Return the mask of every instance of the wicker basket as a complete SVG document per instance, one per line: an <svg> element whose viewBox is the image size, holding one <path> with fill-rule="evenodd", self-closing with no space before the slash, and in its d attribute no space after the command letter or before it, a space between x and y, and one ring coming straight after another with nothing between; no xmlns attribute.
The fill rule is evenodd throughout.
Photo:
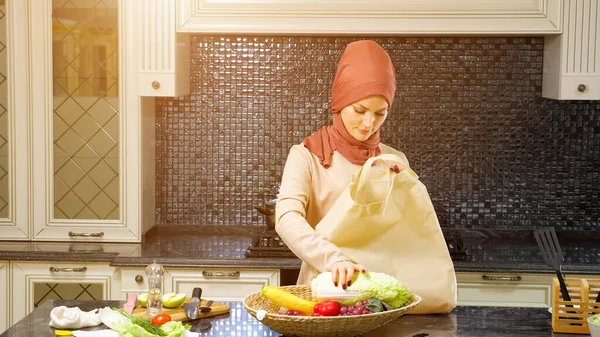
<svg viewBox="0 0 600 337"><path fill-rule="evenodd" d="M256 292L246 296L243 303L244 307L252 316L256 318L257 311L261 309L267 311L266 315L260 322L275 331L287 337L292 336L302 337L307 336L348 337L360 335L386 324L404 314L416 306L421 302L421 298L414 294L408 304L400 308L383 312L354 316L334 316L326 317L304 316L293 316L278 314L280 307L274 304L260 292ZM281 288L295 295L306 299L313 300L310 286L285 286Z"/></svg>

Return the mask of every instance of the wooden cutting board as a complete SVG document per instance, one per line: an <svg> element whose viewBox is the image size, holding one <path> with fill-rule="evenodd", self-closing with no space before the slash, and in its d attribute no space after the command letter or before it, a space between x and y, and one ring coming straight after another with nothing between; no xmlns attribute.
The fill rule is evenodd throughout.
<svg viewBox="0 0 600 337"><path fill-rule="evenodd" d="M229 306L218 302L214 302L211 306L212 310L206 313L202 312L199 312L197 319L219 315L224 314L229 312L230 308ZM187 321L191 320L185 315L183 303L180 307L176 308L163 308L161 313L165 313L170 315L173 321ZM131 316L145 318L146 313L147 309L138 305L135 308ZM206 305L208 301L206 300L201 300L200 306ZM191 302L191 298L187 298L185 303Z"/></svg>

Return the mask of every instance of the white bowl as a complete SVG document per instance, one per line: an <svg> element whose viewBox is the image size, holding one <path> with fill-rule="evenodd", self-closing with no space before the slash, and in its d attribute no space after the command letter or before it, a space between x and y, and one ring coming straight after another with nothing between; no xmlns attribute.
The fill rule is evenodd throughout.
<svg viewBox="0 0 600 337"><path fill-rule="evenodd" d="M590 332L591 337L600 337L600 325L590 322L593 317L589 317L587 320Z"/></svg>

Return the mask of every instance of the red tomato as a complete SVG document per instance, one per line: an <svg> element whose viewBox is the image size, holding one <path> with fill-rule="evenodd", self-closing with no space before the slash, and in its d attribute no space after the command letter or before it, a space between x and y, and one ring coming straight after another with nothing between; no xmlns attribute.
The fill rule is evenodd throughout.
<svg viewBox="0 0 600 337"><path fill-rule="evenodd" d="M319 303L316 303L313 309L313 313L320 313L321 308L322 306L322 302L317 302Z"/></svg>
<svg viewBox="0 0 600 337"><path fill-rule="evenodd" d="M339 303L335 301L326 301L324 302L319 302L316 306L315 304L315 309L314 311L322 316L338 316L340 311L340 307L341 307Z"/></svg>
<svg viewBox="0 0 600 337"><path fill-rule="evenodd" d="M161 326L166 323L170 321L171 321L171 316L163 313L163 314L156 315L152 320L152 324L154 325Z"/></svg>

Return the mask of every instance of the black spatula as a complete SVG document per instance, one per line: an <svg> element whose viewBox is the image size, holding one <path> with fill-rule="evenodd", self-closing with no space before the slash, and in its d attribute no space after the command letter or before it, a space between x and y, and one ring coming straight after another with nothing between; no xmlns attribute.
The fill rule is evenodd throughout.
<svg viewBox="0 0 600 337"><path fill-rule="evenodd" d="M561 266L564 259L554 228L555 227L546 227L534 231L534 236L541 251L544 262L550 266L556 273L560 286L561 295L565 301L571 301L571 299L561 271Z"/></svg>

